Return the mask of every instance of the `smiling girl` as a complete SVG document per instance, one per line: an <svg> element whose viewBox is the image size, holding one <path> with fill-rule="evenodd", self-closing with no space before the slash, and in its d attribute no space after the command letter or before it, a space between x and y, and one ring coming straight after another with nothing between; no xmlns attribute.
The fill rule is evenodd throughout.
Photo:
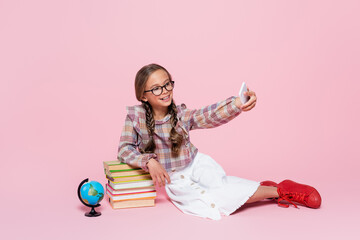
<svg viewBox="0 0 360 240"><path fill-rule="evenodd" d="M279 201L286 201L297 207L294 202L313 208L320 208L321 200L320 195L315 188L288 180L285 180L278 184L271 181L258 182L233 176L227 176L221 166L209 156L199 152L197 148L191 143L189 134L190 130L212 128L225 124L243 112L248 111L255 107L257 99L256 94L248 89L246 93L250 98L246 103L242 104L239 97L230 97L224 100L197 110L188 110L184 104L176 106L173 97L173 92L175 84L169 72L163 67L157 64L150 64L141 68L136 74L135 83L136 98L140 101L141 105L127 107L127 114L118 149L118 160L140 168L150 173L155 185L160 187L165 186L166 192L173 204L183 212L192 215L216 220L221 219L221 215L228 216L244 204L258 201L269 198L277 199L279 205L289 207Z"/></svg>

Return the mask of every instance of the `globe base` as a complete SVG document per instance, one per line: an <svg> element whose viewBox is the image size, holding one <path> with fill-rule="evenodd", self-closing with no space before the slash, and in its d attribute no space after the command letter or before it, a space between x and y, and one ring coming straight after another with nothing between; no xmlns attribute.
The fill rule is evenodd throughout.
<svg viewBox="0 0 360 240"><path fill-rule="evenodd" d="M101 213L100 212L96 212L94 207L92 207L91 211L87 213L85 213L85 216L90 217L96 217L101 215Z"/></svg>

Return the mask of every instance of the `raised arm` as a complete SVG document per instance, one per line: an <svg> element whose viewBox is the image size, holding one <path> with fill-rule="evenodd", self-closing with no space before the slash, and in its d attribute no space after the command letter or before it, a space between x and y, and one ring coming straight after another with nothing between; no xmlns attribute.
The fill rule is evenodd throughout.
<svg viewBox="0 0 360 240"><path fill-rule="evenodd" d="M240 114L242 111L238 103L238 97L230 97L227 99L208 106L195 110L185 110L184 115L184 120L189 126L189 130L197 129L212 128L219 126L228 122Z"/></svg>

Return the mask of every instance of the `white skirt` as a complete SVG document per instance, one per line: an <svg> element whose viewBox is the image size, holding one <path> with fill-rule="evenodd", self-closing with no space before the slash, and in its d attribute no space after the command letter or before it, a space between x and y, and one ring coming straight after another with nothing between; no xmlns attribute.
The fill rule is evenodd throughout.
<svg viewBox="0 0 360 240"><path fill-rule="evenodd" d="M225 172L221 166L213 159L209 156L198 152L195 158L185 169L169 173L171 183L165 185L165 189L173 204L184 213L205 218L209 218L215 220L220 220L222 215L228 216L244 204L256 191L261 183L233 176L226 176Z"/></svg>

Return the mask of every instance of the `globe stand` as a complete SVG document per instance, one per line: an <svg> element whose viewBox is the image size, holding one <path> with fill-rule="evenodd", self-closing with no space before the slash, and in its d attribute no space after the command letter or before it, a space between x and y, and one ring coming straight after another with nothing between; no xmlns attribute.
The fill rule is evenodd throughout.
<svg viewBox="0 0 360 240"><path fill-rule="evenodd" d="M95 211L95 207L97 207L101 206L100 204L92 205L86 203L82 200L80 192L82 185L86 182L88 182L88 178L82 181L78 187L78 192L77 190L78 196L79 198L82 203L86 206L91 208L91 211L87 213L85 213L85 216L90 217L96 217L101 215L101 213Z"/></svg>
<svg viewBox="0 0 360 240"><path fill-rule="evenodd" d="M90 207L92 208L90 212L86 213L85 212L85 216L90 217L96 217L101 215L101 213L100 212L96 212L95 209L95 207L94 206Z"/></svg>

